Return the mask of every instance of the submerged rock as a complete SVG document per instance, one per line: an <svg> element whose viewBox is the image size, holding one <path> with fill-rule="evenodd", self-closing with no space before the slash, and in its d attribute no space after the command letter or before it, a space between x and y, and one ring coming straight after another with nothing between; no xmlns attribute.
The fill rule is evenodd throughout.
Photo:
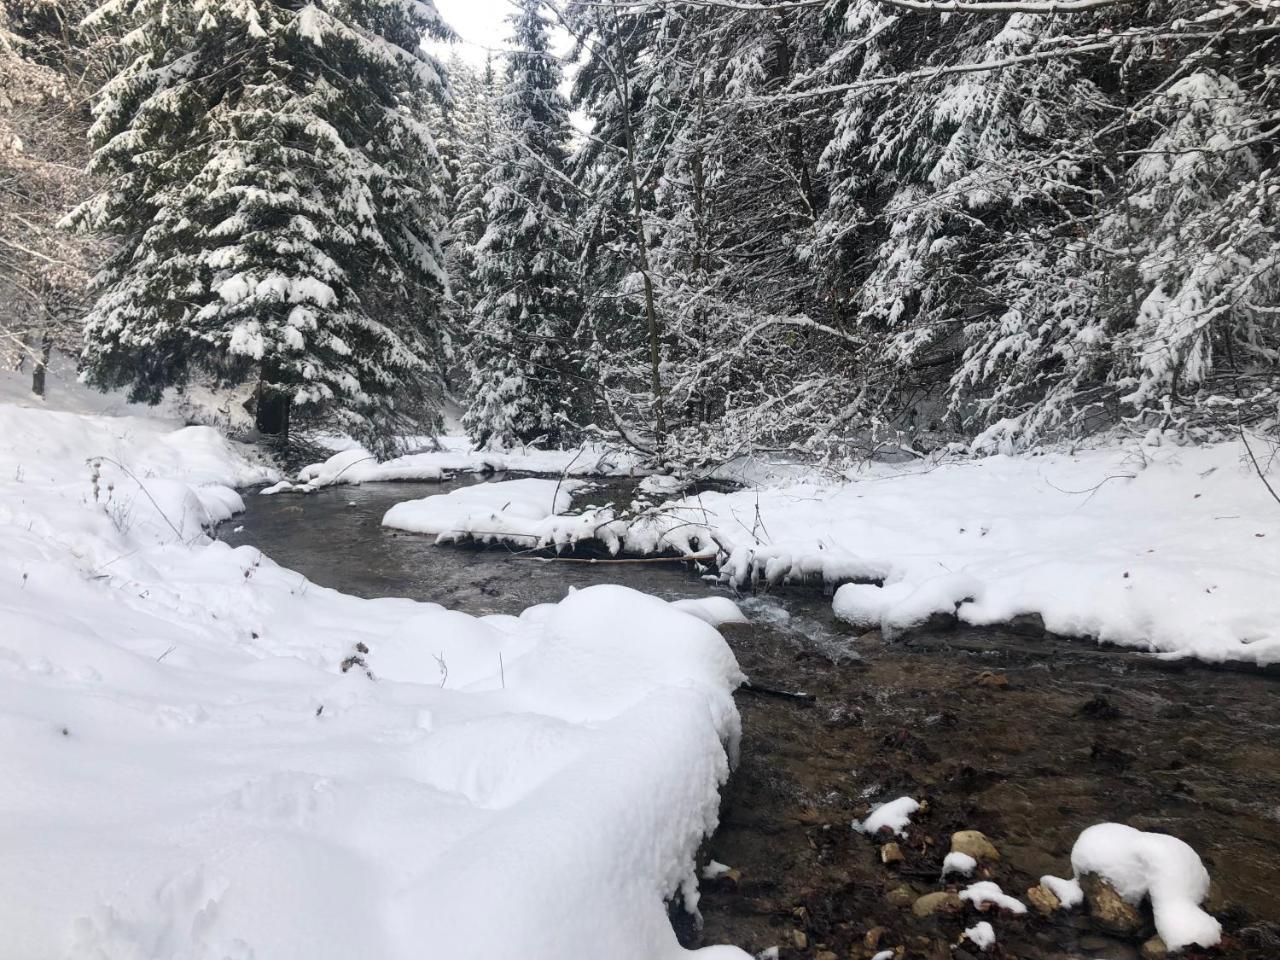
<svg viewBox="0 0 1280 960"><path fill-rule="evenodd" d="M949 891L942 891L926 894L916 899L912 906L912 910L915 915L922 918L932 916L940 913L947 914L959 913L963 908L963 902L956 893Z"/></svg>

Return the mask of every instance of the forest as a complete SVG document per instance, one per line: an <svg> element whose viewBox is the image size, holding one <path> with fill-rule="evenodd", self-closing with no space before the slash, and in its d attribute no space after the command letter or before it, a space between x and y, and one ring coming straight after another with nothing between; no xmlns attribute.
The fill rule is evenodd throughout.
<svg viewBox="0 0 1280 960"><path fill-rule="evenodd" d="M1201 441L1276 428L1280 355L1280 8L1271 0L569 0L518 0L509 18L509 51L480 64L430 52L453 33L429 2L411 0L6 0L0 32L0 348L7 364L30 370L37 395L52 351L77 355L86 381L149 401L197 385L239 392L264 436L337 429L383 451L438 428L442 406L455 401L478 444L620 442L658 463L697 465L760 449L840 462L887 449L920 453L957 443L987 453L1155 428Z"/></svg>

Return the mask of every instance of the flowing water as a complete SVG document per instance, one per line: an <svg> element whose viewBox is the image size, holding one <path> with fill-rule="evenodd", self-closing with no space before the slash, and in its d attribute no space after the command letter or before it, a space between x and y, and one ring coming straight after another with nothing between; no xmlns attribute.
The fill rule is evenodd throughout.
<svg viewBox="0 0 1280 960"><path fill-rule="evenodd" d="M1142 655L996 629L929 632L894 643L841 630L821 595L790 593L741 599L753 622L723 630L755 688L737 694L745 728L741 763L725 789L720 827L705 852L735 872L703 884L702 927L673 909L673 923L686 946L731 942L755 952L778 944L782 957L862 960L888 948L901 960L965 960L978 952L959 936L977 914L916 916L910 905L921 894L944 889L937 879L953 830L981 829L999 849L1001 859L983 870L1020 899L1042 874L1070 875L1069 850L1080 829L1107 819L1176 835L1198 850L1215 881L1211 905L1228 935L1219 949L1182 955L1267 960L1280 959L1280 678L1158 663ZM709 589L679 564L597 564L551 560L504 548L436 547L430 539L381 528L382 513L395 502L448 491L466 479L446 484L386 484L333 488L308 496L246 497L248 511L224 529L224 540L251 544L316 582L362 596L409 596L477 614L508 613L561 598L568 588L612 581L669 599L706 595ZM1043 915L1033 909L1023 916L990 917L1000 939L990 956L1042 960L1136 960L1150 929L1119 935L1100 929L1078 910ZM883 865L878 842L849 828L874 803L903 795L928 800L900 845L903 860ZM578 502L629 501L627 484L598 486Z"/></svg>

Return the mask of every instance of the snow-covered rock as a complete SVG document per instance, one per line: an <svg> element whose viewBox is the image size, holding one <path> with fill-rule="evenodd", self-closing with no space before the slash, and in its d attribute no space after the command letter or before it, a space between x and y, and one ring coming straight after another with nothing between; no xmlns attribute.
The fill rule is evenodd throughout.
<svg viewBox="0 0 1280 960"><path fill-rule="evenodd" d="M484 542L502 540L528 545L538 544L543 528L541 522L568 509L574 492L585 486L584 480L526 478L472 485L421 499L397 503L387 511L382 520L383 525L412 532L437 536L441 541L472 539Z"/></svg>
<svg viewBox="0 0 1280 960"><path fill-rule="evenodd" d="M910 825L912 814L919 810L921 804L912 797L905 796L876 806L864 820L853 824L854 829L860 832L873 835L882 831L887 830L898 836L904 836L906 827Z"/></svg>
<svg viewBox="0 0 1280 960"><path fill-rule="evenodd" d="M1041 878L1067 908L1080 903L1084 896L1078 880L1088 873L1104 878L1129 904L1136 905L1149 896L1158 934L1171 951L1193 944L1210 948L1221 940L1221 925L1199 906L1209 893L1210 878L1197 853L1183 841L1168 835L1142 831L1117 823L1103 823L1089 827L1081 833L1072 849L1071 860L1074 876L1071 881L1050 877Z"/></svg>

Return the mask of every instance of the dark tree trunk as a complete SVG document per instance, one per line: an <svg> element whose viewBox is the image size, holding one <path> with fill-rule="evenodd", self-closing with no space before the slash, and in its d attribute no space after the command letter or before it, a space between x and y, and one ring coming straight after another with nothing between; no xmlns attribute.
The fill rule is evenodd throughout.
<svg viewBox="0 0 1280 960"><path fill-rule="evenodd" d="M287 393L272 383L268 373L264 373L258 384L255 411L256 429L264 436L287 440L289 432L290 401Z"/></svg>
<svg viewBox="0 0 1280 960"><path fill-rule="evenodd" d="M53 347L53 337L52 332L46 329L43 335L40 354L33 367L31 388L34 395L41 397L45 397L46 387L47 371Z"/></svg>

